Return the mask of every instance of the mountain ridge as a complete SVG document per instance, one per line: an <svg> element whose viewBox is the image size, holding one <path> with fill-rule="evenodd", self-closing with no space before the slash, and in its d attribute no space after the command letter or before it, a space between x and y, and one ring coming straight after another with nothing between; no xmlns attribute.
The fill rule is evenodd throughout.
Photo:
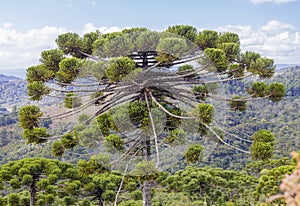
<svg viewBox="0 0 300 206"><path fill-rule="evenodd" d="M0 74L0 82L14 81L19 80L23 80L21 78L14 76L10 75Z"/></svg>

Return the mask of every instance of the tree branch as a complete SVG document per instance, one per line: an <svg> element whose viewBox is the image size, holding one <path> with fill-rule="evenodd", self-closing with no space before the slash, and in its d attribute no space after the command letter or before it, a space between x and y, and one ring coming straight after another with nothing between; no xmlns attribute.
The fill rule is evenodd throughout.
<svg viewBox="0 0 300 206"><path fill-rule="evenodd" d="M144 94L147 107L150 121L154 137L155 146L156 152L157 157L156 168L158 168L160 161L159 156L159 152L157 138L156 130L154 121L152 115L151 110L148 99L148 95L146 94L150 91L146 91Z"/></svg>

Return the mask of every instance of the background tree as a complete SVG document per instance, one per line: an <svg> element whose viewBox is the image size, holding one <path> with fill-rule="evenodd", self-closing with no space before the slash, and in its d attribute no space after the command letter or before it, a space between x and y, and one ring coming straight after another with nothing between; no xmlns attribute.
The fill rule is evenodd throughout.
<svg viewBox="0 0 300 206"><path fill-rule="evenodd" d="M275 138L271 132L266 130L261 130L253 134L252 139L253 137L253 143L251 147L252 158L256 159L264 160L268 159L272 156L274 143Z"/></svg>
<svg viewBox="0 0 300 206"><path fill-rule="evenodd" d="M186 157L188 161L195 162L200 161L206 147L199 145L199 140L207 134L211 134L215 136L218 142L238 151L250 154L245 148L240 148L224 140L223 134L233 137L237 137L219 128L216 114L221 114L222 106L229 106L232 110L245 111L246 107L246 102L255 99L269 99L273 101L280 101L285 94L284 85L276 83L264 86L263 85L253 86L245 93L233 96L217 93L218 89L212 90L213 85L221 85L253 76L257 76L262 79L271 77L274 73L274 63L272 59L264 58L253 52L241 53L238 35L231 33L219 34L213 31L206 30L197 34L196 29L189 26L174 26L161 33L152 33L143 28L126 29L120 32L97 36L93 34L88 43L89 53L92 46L93 55L86 53L87 49L82 47L85 38L73 33L59 35L56 40L59 50L63 51L66 56L58 64L59 70L52 70L50 78L47 72L41 72L28 75L34 85L27 88L33 99L39 100L43 95L49 95L70 98L62 95L71 92L78 93L78 97L85 96L87 92L92 98L78 107L68 112L52 117L52 119L66 118L92 106L96 104L99 109L84 123L96 125L104 137L98 139L95 143L99 148L98 153L104 144L112 146L109 150L112 165L119 165L119 171L127 174L137 168L144 171L148 178L143 181L143 205L151 205L151 184L153 177L148 173L156 173L157 169L164 166L161 160L163 155L168 155L168 151L172 151ZM34 125L26 125L26 113L20 115L23 119L21 123L25 130L36 133L32 138L37 142L39 134L43 140L49 138L44 129L38 130L39 121L34 117L41 117L38 109L31 107L24 107L30 110ZM75 128L67 132L69 140L56 141L53 145L53 152L57 155L61 155L64 151L77 144L68 144L77 138L78 132ZM176 71L178 67L184 64L193 64L193 68ZM179 152L171 145L175 142L179 142L183 149ZM242 141L249 142L249 147L252 141L246 136L238 138ZM149 49L144 45L150 45L147 39L150 35L154 40ZM252 151L258 151L257 147L252 146ZM47 67L42 61L40 67ZM254 143L263 138L255 138ZM208 101L219 102L214 105ZM271 144L272 139L264 144ZM53 81L58 84L53 87ZM24 132L24 137L30 135ZM219 106L225 101L226 105ZM271 156L267 154L264 159ZM58 137L67 138L63 135ZM194 138L195 133L199 134Z"/></svg>
<svg viewBox="0 0 300 206"><path fill-rule="evenodd" d="M246 205L250 204L251 199L251 195L255 190L255 186L257 183L257 179L250 175L246 175L242 172L230 170L224 170L220 168L216 168L206 167L200 168L188 166L184 170L180 170L169 176L162 182L162 185L165 185L167 189L166 193L180 193L187 194L190 201L195 203L195 205L204 205L212 202L219 205L226 205L223 203L230 201L234 202L234 205Z"/></svg>
<svg viewBox="0 0 300 206"><path fill-rule="evenodd" d="M103 156L94 156L88 161L82 160L78 162L78 171L82 178L83 189L77 193L83 193L86 198L92 203L102 206L110 203L111 205L115 200L116 194L119 188L121 180L121 176L117 174L111 173L110 168L107 157Z"/></svg>
<svg viewBox="0 0 300 206"><path fill-rule="evenodd" d="M300 192L299 181L299 176L300 162L299 153L293 152L292 154L294 158L293 160L296 162L296 167L295 167L290 175L286 175L281 184L280 185L280 190L285 194L280 194L272 196L268 201L269 202L273 202L276 200L280 199L284 199L285 203L288 205L298 205L300 204L300 200L299 196Z"/></svg>
<svg viewBox="0 0 300 206"><path fill-rule="evenodd" d="M26 158L24 159L10 162L1 166L0 171L0 182L2 193L7 200L11 205L28 205L33 206L37 205L54 204L55 198L65 194L62 196L68 196L63 192L62 185L69 184L74 179L70 176L70 172L73 170L73 166L69 164L60 162L57 160L53 160L41 158ZM17 202L12 204L12 201ZM11 193L13 191L16 193Z"/></svg>

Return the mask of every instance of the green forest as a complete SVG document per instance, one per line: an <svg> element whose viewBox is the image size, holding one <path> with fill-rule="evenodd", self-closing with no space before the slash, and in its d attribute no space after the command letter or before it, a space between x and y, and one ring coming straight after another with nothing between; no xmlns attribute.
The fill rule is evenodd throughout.
<svg viewBox="0 0 300 206"><path fill-rule="evenodd" d="M2 99L8 99L3 104L10 105L10 109L0 108L0 206L45 206L52 205L105 206L235 206L300 205L300 151L299 112L300 98L300 66L295 66L277 69L273 60L253 51L242 51L239 35L229 32L220 33L212 30L199 31L190 25L174 25L160 32L152 31L146 28L135 28L104 34L98 31L87 33L82 36L71 32L59 35L55 40L58 48L42 51L38 65L27 68L26 80L6 81L0 82Z"/></svg>

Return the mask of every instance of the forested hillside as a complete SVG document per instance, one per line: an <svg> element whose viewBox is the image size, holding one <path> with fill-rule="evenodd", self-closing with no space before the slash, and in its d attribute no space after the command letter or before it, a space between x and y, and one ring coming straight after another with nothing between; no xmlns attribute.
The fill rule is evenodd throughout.
<svg viewBox="0 0 300 206"><path fill-rule="evenodd" d="M299 125L300 113L299 107L300 103L300 67L296 66L279 70L273 78L266 81L278 81L284 83L287 88L287 94L283 101L277 103L273 103L266 100L257 102L248 102L248 111L242 112L231 112L225 115L229 125L250 135L255 131L262 129L267 129L273 132L276 137L275 151L274 158L288 157L291 151L298 150L300 142L300 133L298 129ZM43 154L49 157L50 153L46 151L50 146L49 144L43 153L40 152L42 147L33 145L29 146L23 144L24 140L21 137L21 130L19 127L17 117L14 110L12 113L0 114L1 127L0 130L1 139L0 140L2 147L0 154L1 158L0 162L27 156L34 156L30 153L37 154ZM229 149L221 144L212 151L211 155L204 164L234 169L242 169L247 162L251 161L251 158ZM15 109L27 103L19 100L27 100L26 84L25 80L14 80L12 81L4 81L0 82L2 108L11 108L11 105L16 105ZM244 82L244 84L233 82L226 90L233 93L239 90L244 90L251 82ZM241 144L237 140L235 144ZM43 106L48 106L41 103L39 104ZM65 127L69 126L66 123ZM236 130L232 129L233 133ZM55 105L57 101L52 104Z"/></svg>
<svg viewBox="0 0 300 206"><path fill-rule="evenodd" d="M300 66L295 66L283 69L280 69L272 79L266 80L268 82L277 81L286 85L287 93L285 97L281 102L273 103L267 100L261 100L252 102L248 102L248 109L244 112L228 112L226 117L227 121L223 121L229 126L232 127L232 132L238 134L237 130L242 131L249 135L260 129L266 129L272 131L276 138L275 142L274 158L288 157L292 151L298 151L300 144L300 131L299 133L300 113L299 109L300 101L300 80L299 82L300 74ZM244 167L245 163L251 161L251 158L236 152L229 150L225 147L221 145L216 148L207 164L214 165L225 168L240 169ZM239 82L232 82L230 86L227 87L227 92L232 93L244 90L251 85L251 81L247 81L242 84ZM240 141L236 140L235 144L241 144ZM230 141L235 141L231 139Z"/></svg>

